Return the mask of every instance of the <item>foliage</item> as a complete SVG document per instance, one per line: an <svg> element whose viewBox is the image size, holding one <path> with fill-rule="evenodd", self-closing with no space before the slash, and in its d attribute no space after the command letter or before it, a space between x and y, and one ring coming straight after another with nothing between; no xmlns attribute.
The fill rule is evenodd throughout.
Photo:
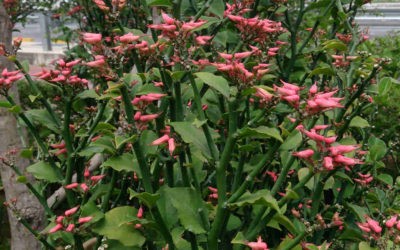
<svg viewBox="0 0 400 250"><path fill-rule="evenodd" d="M315 1L307 4L303 1L238 1L226 3L222 0L206 1L72 1L62 7L57 17L61 20L75 19L79 25L74 46L49 69L30 77L13 53L3 52L23 72L31 92L27 95L32 108L18 106L7 92L11 85L22 77L18 72L3 71L0 88L7 101L1 103L1 107L8 108L29 131L35 141L21 154L35 162L26 170L36 177L38 185L32 186L22 173L17 172L19 181L26 184L44 206L50 222L45 230L36 233L22 217L21 222L49 249L69 245L79 250L94 238L97 247L115 249L238 249L246 247L254 249L322 249L373 249L398 244L399 231L395 225L398 221L399 205L397 175L390 175L383 161L388 149L385 142L371 133L371 123L365 118L373 107L372 96L384 94L387 82L376 77L387 61L358 49L368 38L353 26L354 16L364 1ZM61 186L67 195L48 205L47 198ZM54 88L55 92L46 92L34 82L39 79ZM1 160L17 171L12 160L14 151ZM92 162L100 157L104 160L99 165ZM67 36L70 41L73 46L74 36Z"/></svg>

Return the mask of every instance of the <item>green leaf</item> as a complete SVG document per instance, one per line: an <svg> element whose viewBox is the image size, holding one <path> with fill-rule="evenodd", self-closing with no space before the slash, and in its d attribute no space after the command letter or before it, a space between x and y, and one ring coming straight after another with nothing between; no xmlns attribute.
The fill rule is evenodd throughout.
<svg viewBox="0 0 400 250"><path fill-rule="evenodd" d="M307 76L310 77L317 75L325 75L330 76L334 75L334 72L331 67L320 67L318 68L317 68L310 72L311 73Z"/></svg>
<svg viewBox="0 0 400 250"><path fill-rule="evenodd" d="M172 205L176 209L177 213L176 215L179 219L183 227L187 230L196 234L206 233L208 229L209 225L204 225L201 216L200 212L204 213L207 219L207 210L204 202L198 193L194 189L188 188L179 187L173 188L165 187L160 190L160 195L165 197Z"/></svg>
<svg viewBox="0 0 400 250"><path fill-rule="evenodd" d="M393 184L393 177L391 175L387 174L381 174L377 176L376 179L390 186L394 185Z"/></svg>
<svg viewBox="0 0 400 250"><path fill-rule="evenodd" d="M92 219L88 222L84 224L85 226L94 224L104 218L104 213L100 211L100 210L93 201L88 201L88 202L84 204L81 208L81 212L80 217L83 217L92 216Z"/></svg>
<svg viewBox="0 0 400 250"><path fill-rule="evenodd" d="M229 84L227 80L225 78L221 76L217 76L211 73L207 72L199 72L194 74L206 84L213 88L219 92L224 96L228 98L229 98L230 92Z"/></svg>
<svg viewBox="0 0 400 250"><path fill-rule="evenodd" d="M354 215L356 215L358 219L358 221L364 222L365 220L365 216L368 215L368 212L365 207L361 207L357 205L349 203L346 204L346 205Z"/></svg>
<svg viewBox="0 0 400 250"><path fill-rule="evenodd" d="M359 116L355 116L351 121L349 125L351 127L357 127L362 128L369 127L370 125L367 120L364 119Z"/></svg>
<svg viewBox="0 0 400 250"><path fill-rule="evenodd" d="M36 99L40 97L40 95L28 95L29 100L33 103L34 103Z"/></svg>
<svg viewBox="0 0 400 250"><path fill-rule="evenodd" d="M12 106L12 104L7 101L0 101L0 107L7 108L11 108Z"/></svg>
<svg viewBox="0 0 400 250"><path fill-rule="evenodd" d="M182 138L185 143L192 144L200 150L206 158L210 159L211 157L210 149L209 149L206 138L202 130L195 127L192 123L188 122L172 122L171 125L174 129Z"/></svg>
<svg viewBox="0 0 400 250"><path fill-rule="evenodd" d="M214 0L211 5L210 8L210 12L216 15L217 16L222 19L223 17L224 12L225 8L225 4L223 0Z"/></svg>
<svg viewBox="0 0 400 250"><path fill-rule="evenodd" d="M259 126L261 127L254 128L246 127L240 130L239 132L239 136L241 137L245 137L264 138L274 138L282 142L283 141L280 135L280 131L277 129L264 126Z"/></svg>
<svg viewBox="0 0 400 250"><path fill-rule="evenodd" d="M63 180L59 174L58 169L56 170L49 164L45 162L41 161L32 165L27 168L27 172L31 173L32 174L38 179L47 180L45 181L52 182L58 182Z"/></svg>
<svg viewBox="0 0 400 250"><path fill-rule="evenodd" d="M91 90L85 90L80 93L75 97L78 99L96 99L100 97L96 92L94 89L89 89Z"/></svg>
<svg viewBox="0 0 400 250"><path fill-rule="evenodd" d="M323 43L323 47L324 45L323 49L328 49L343 50L341 51L347 50L347 45L342 42L338 40L330 40Z"/></svg>
<svg viewBox="0 0 400 250"><path fill-rule="evenodd" d="M310 170L309 168L302 168L298 170L298 178L300 182L303 179L309 174ZM312 177L305 185L308 189L312 190L314 185L314 177Z"/></svg>
<svg viewBox="0 0 400 250"><path fill-rule="evenodd" d="M22 175L20 177L19 175L16 179L17 182L20 183L26 184L28 181L26 176Z"/></svg>
<svg viewBox="0 0 400 250"><path fill-rule="evenodd" d="M234 244L248 245L247 244L248 241L242 232L238 232L234 238L235 239L232 239L231 243Z"/></svg>
<svg viewBox="0 0 400 250"><path fill-rule="evenodd" d="M31 120L42 125L42 126L46 127L56 133L60 133L60 129L57 125L53 120L49 113L48 114L47 110L41 109L33 109L25 112L26 116Z"/></svg>
<svg viewBox="0 0 400 250"><path fill-rule="evenodd" d="M125 136L115 135L115 145L117 150L121 149L125 144L129 142L133 142L136 138L136 135L134 135L128 138Z"/></svg>
<svg viewBox="0 0 400 250"><path fill-rule="evenodd" d="M358 250L374 250L378 248L373 248L368 244L370 243L363 241L365 242L360 242L358 246Z"/></svg>
<svg viewBox="0 0 400 250"><path fill-rule="evenodd" d="M8 111L14 114L18 114L21 113L22 109L21 106L17 105L16 105L12 106L12 107L8 109Z"/></svg>
<svg viewBox="0 0 400 250"><path fill-rule="evenodd" d="M151 7L157 7L155 6L164 7L168 7L172 8L173 5L171 1L169 0L146 0L148 6Z"/></svg>
<svg viewBox="0 0 400 250"><path fill-rule="evenodd" d="M129 193L129 199L137 198L142 202L148 207L150 208L154 206L159 198L160 198L160 194L151 194L146 192L138 193L133 190L133 189L130 188L128 189Z"/></svg>
<svg viewBox="0 0 400 250"><path fill-rule="evenodd" d="M373 161L377 161L383 158L385 155L387 151L387 149L386 145L384 141L373 136L371 136L368 141L369 149L369 158Z"/></svg>
<svg viewBox="0 0 400 250"><path fill-rule="evenodd" d="M300 132L294 129L284 141L282 145L280 146L280 150L291 150L296 148L299 147L302 142L302 136Z"/></svg>
<svg viewBox="0 0 400 250"><path fill-rule="evenodd" d="M114 156L110 158L102 164L102 167L110 167L117 171L124 171L122 170L129 171L139 171L138 164L136 159L133 154L127 153L125 153L119 156Z"/></svg>
<svg viewBox="0 0 400 250"><path fill-rule="evenodd" d="M393 82L391 77L384 77L379 81L378 88L378 92L380 96L386 95L390 90Z"/></svg>
<svg viewBox="0 0 400 250"><path fill-rule="evenodd" d="M134 246L141 247L144 243L146 239L144 237L139 231L135 229L133 225L128 224L132 219L132 218L136 217L137 211L134 207L127 206L123 206L112 209L105 214L105 218L93 227L92 228L93 231L110 239L117 240L125 246Z"/></svg>
<svg viewBox="0 0 400 250"><path fill-rule="evenodd" d="M31 148L27 149L25 149L21 150L20 155L23 158L29 159L33 157L33 149Z"/></svg>
<svg viewBox="0 0 400 250"><path fill-rule="evenodd" d="M270 191L266 189L262 189L264 190L259 190L254 193L253 194L247 191L239 198L236 202L228 204L229 207L241 207L249 205L261 205L269 207L275 210L279 213L280 213L280 209L276 200L270 193Z"/></svg>
<svg viewBox="0 0 400 250"><path fill-rule="evenodd" d="M285 227L292 235L296 235L298 232L298 231L291 220L286 216L282 214L275 214L273 218L272 217L272 221L276 221L279 224Z"/></svg>

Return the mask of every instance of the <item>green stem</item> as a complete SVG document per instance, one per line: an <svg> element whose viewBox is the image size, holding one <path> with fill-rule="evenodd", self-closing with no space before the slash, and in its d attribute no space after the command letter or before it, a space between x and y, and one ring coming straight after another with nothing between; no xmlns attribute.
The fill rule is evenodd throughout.
<svg viewBox="0 0 400 250"><path fill-rule="evenodd" d="M195 21L197 21L210 7L213 1L214 0L208 0L203 6L196 14L194 18Z"/></svg>
<svg viewBox="0 0 400 250"><path fill-rule="evenodd" d="M72 180L74 165L73 163L74 153L72 142L72 138L70 130L70 120L71 116L72 102L70 99L66 99L65 107L64 112L64 117L63 136L66 146L67 151L66 170L66 174L64 182L65 185L71 184ZM66 190L67 199L70 206L73 206L74 204L75 199L72 191L70 190Z"/></svg>
<svg viewBox="0 0 400 250"><path fill-rule="evenodd" d="M227 190L226 183L227 185L226 176L226 169L230 161L236 141L236 137L235 135L237 128L237 113L236 108L240 98L236 98L235 101L229 103L229 127L228 138L221 157L219 164L216 169L216 175L218 194L218 203L217 212L208 237L208 244L211 249L218 249L218 236L222 236L221 233L222 230L227 217L226 202L227 198L226 194Z"/></svg>
<svg viewBox="0 0 400 250"><path fill-rule="evenodd" d="M187 72L189 77L190 81L194 94L194 101L196 106L197 112L200 117L201 122L206 120L206 118L204 112L202 109L201 98L199 92L199 91L195 82L192 72ZM218 157L217 149L213 139L212 139L210 131L208 126L205 122L202 126L204 134L205 134L206 140L211 153L212 161L216 161Z"/></svg>
<svg viewBox="0 0 400 250"><path fill-rule="evenodd" d="M102 203L102 205L101 207L103 212L105 212L109 209L110 199L112 195L113 190L116 183L118 174L116 173L118 172L113 169L110 169L111 173L112 172L111 176L111 180L106 194Z"/></svg>

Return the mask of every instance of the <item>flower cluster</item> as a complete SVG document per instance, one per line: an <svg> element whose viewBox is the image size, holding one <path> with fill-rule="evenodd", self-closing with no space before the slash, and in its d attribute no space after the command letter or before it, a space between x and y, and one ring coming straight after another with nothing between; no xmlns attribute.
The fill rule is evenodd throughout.
<svg viewBox="0 0 400 250"><path fill-rule="evenodd" d="M86 193L90 190L90 187L92 187L98 183L99 181L105 177L105 175L97 175L91 176L91 174L88 168L86 168L84 172L85 182L81 183L79 183L75 182L65 186L65 189L75 189L75 190L79 189Z"/></svg>
<svg viewBox="0 0 400 250"><path fill-rule="evenodd" d="M48 233L54 233L58 231L63 230L67 232L74 232L74 228L75 229L77 224L81 225L88 222L92 220L93 218L92 216L84 217L79 218L76 222L73 216L79 210L79 206L76 206L64 212L64 215L57 216L56 221L55 219L56 225L49 230Z"/></svg>
<svg viewBox="0 0 400 250"><path fill-rule="evenodd" d="M341 108L345 107L339 102L345 98L343 98L333 97L333 95L337 93L337 90L329 92L323 92L317 93L317 85L315 82L310 89L309 92L309 98L307 101L306 109L309 114L315 114L321 112L322 112L336 108Z"/></svg>
<svg viewBox="0 0 400 250"><path fill-rule="evenodd" d="M160 114L144 114L146 109L149 105L155 101L159 101L162 97L166 96L165 94L155 93L151 93L143 95L139 97L135 97L132 101L131 103L136 107L137 111L134 115L134 120L136 121L136 125L139 130L143 130L147 128L147 123L148 123L157 118Z"/></svg>
<svg viewBox="0 0 400 250"><path fill-rule="evenodd" d="M296 128L310 139L316 142L318 150L323 156L323 161L322 165L325 170L330 171L334 169L339 166L344 166L348 171L352 166L364 163L358 159L344 156L346 154L354 151L360 147L353 145L332 145L336 140L336 136L326 137L320 134L319 132L329 127L326 125L317 125L313 127L310 131L306 130L303 125L300 125ZM301 151L292 153L294 156L310 161L312 156L314 155L314 150L310 149L308 149Z"/></svg>
<svg viewBox="0 0 400 250"><path fill-rule="evenodd" d="M6 90L10 89L13 83L22 78L22 76L20 73L20 71L8 71L6 67L2 72L0 78L0 89L8 91Z"/></svg>
<svg viewBox="0 0 400 250"><path fill-rule="evenodd" d="M59 59L56 64L56 69L52 70L48 70L44 69L40 72L33 75L39 78L51 82L58 83L65 86L84 87L88 86L88 80L83 78L78 77L76 74L73 74L73 67L82 61L79 59L68 62L66 62L62 59Z"/></svg>

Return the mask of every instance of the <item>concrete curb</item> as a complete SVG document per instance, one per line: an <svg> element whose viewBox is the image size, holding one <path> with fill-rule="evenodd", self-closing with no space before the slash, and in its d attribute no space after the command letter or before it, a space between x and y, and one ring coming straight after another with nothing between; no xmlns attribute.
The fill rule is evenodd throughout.
<svg viewBox="0 0 400 250"><path fill-rule="evenodd" d="M19 60L23 61L27 60L28 61L30 65L36 65L40 66L43 65L47 65L53 61L58 59L62 57L63 53L62 52L42 51L19 51L17 55L17 56Z"/></svg>

